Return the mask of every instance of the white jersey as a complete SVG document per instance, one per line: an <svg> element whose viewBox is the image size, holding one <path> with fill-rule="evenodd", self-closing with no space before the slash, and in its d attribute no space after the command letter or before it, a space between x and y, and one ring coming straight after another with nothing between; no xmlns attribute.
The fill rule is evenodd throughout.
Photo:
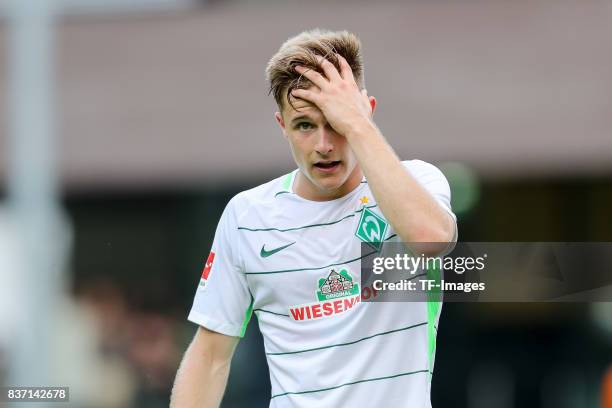
<svg viewBox="0 0 612 408"><path fill-rule="evenodd" d="M298 170L237 195L229 202L219 222L211 252L208 258L189 318L193 322L222 334L242 337L252 313L256 314L264 341L272 388L270 407L430 407L430 388L440 303L416 303L362 302L373 295L371 288L360 288L361 243L369 231L363 228L365 217L378 226L380 239L373 238L379 245L399 239L380 211L365 179L348 195L329 201L309 201L292 192L292 184ZM402 162L409 171L452 216L449 185L443 174L433 165L417 160Z"/></svg>

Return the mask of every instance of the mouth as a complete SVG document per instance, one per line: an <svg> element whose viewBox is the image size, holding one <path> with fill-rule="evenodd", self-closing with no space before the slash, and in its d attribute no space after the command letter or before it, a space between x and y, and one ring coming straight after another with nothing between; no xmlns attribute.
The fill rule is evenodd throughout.
<svg viewBox="0 0 612 408"><path fill-rule="evenodd" d="M316 162L313 166L318 170L324 173L329 173L333 172L340 166L341 162L342 161L318 161L320 162Z"/></svg>

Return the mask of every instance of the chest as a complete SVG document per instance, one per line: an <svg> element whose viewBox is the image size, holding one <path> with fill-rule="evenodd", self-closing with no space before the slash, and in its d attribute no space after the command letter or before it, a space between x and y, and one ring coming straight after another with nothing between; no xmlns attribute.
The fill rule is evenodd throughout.
<svg viewBox="0 0 612 408"><path fill-rule="evenodd" d="M249 288L254 298L254 307L271 307L275 310L285 310L292 305L352 298L360 294L360 274L363 242L369 242L368 248L375 251L393 234L393 230L370 195L367 200L355 200L337 208L331 208L324 211L308 209L293 211L294 217L287 217L287 213L258 220L258 228L240 229L241 257Z"/></svg>

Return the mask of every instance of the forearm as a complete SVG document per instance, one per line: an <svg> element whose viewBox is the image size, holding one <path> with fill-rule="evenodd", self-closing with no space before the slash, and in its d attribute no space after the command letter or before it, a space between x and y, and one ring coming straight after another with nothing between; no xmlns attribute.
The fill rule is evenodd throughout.
<svg viewBox="0 0 612 408"><path fill-rule="evenodd" d="M220 405L226 386L230 368L230 360L224 361L216 361L214 357L214 350L205 348L194 341L189 347L186 352L177 374L174 385L170 404L170 408L216 408Z"/></svg>
<svg viewBox="0 0 612 408"><path fill-rule="evenodd" d="M366 122L357 127L353 133L346 136L364 174L368 180L368 184L382 212L404 242L449 242L454 236L454 223L448 214L405 168L391 147L380 132L372 122Z"/></svg>

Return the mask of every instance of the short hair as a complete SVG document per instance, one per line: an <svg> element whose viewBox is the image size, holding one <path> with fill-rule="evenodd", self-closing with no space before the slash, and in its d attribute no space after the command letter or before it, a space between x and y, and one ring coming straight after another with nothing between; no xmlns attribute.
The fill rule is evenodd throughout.
<svg viewBox="0 0 612 408"><path fill-rule="evenodd" d="M321 56L333 63L337 70L341 70L336 53L344 57L351 68L356 82L360 89L364 89L364 69L361 51L361 43L357 36L347 31L332 31L317 29L305 31L287 40L269 61L266 70L266 78L270 84L269 93L273 95L278 106L282 110L285 95L291 106L290 93L295 89L306 89L312 86L312 82L294 70L298 65L323 73L317 61L316 56Z"/></svg>

